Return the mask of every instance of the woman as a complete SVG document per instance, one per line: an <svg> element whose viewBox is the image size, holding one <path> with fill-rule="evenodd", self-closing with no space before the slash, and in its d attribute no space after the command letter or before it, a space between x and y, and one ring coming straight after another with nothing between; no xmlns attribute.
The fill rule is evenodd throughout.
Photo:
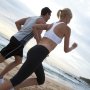
<svg viewBox="0 0 90 90"><path fill-rule="evenodd" d="M14 87L15 87L21 83L21 87L22 85L21 81L22 82L32 74L39 66L51 51L55 49L56 46L60 43L61 43L62 39L64 39L64 50L66 53L71 51L77 47L77 44L75 43L73 43L71 47L69 47L70 35L71 32L70 27L67 26L67 25L70 21L72 17L72 13L70 9L66 8L62 9L64 10L59 10L57 14L58 18L60 18L60 20L59 21L52 24L46 24L36 25L32 27L34 28L33 31L34 32L36 36L34 37L38 37L38 36L35 31L38 30L47 30L47 31L39 43L30 49L27 54L27 59L18 72L14 77L9 80L11 81L5 81L2 85L1 87L0 85L0 90L8 90ZM35 84L39 85L44 83L43 81L43 83L39 80L38 79L34 79L34 82L31 78L31 81L29 78L30 81L29 85L37 85Z"/></svg>

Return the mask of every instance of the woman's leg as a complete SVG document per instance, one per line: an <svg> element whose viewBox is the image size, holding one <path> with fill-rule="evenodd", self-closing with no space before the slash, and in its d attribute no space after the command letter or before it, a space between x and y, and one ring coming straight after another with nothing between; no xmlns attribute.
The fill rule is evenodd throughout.
<svg viewBox="0 0 90 90"><path fill-rule="evenodd" d="M45 81L45 76L44 69L42 64L42 62L36 70L35 71L35 75L36 73L38 85L40 85L44 83Z"/></svg>
<svg viewBox="0 0 90 90"><path fill-rule="evenodd" d="M29 78L23 81L22 83L18 85L19 87L20 88L34 85L40 85L44 83L45 81L45 75L44 70L42 64L40 64L38 68L35 70L36 78Z"/></svg>
<svg viewBox="0 0 90 90"><path fill-rule="evenodd" d="M45 59L49 52L45 47L38 45L36 45L36 46L30 49L27 54L27 59L20 69L18 73L12 78L11 77L11 82L14 87L21 83L23 81L27 78L34 72L35 72L35 71L39 66L44 59Z"/></svg>
<svg viewBox="0 0 90 90"><path fill-rule="evenodd" d="M38 68L35 70L35 75L36 73L37 78L30 78L30 77L26 79L21 83L14 88L17 90L20 88L26 87L34 85L40 85L44 83L45 79L45 75L44 70L42 64L40 64Z"/></svg>

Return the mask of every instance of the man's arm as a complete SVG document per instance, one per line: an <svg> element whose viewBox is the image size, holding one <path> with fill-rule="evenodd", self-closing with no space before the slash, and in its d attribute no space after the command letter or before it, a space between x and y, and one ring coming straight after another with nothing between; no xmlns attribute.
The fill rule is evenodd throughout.
<svg viewBox="0 0 90 90"><path fill-rule="evenodd" d="M33 30L35 40L36 38L37 45L41 39L41 36L42 30L38 29L40 30L34 29ZM36 23L37 24L45 24L46 22L42 19L38 19Z"/></svg>
<svg viewBox="0 0 90 90"><path fill-rule="evenodd" d="M18 32L20 30L22 25L24 25L24 24L27 19L28 18L23 18L15 22L16 28L17 26Z"/></svg>
<svg viewBox="0 0 90 90"><path fill-rule="evenodd" d="M46 30L47 32L48 28L49 30L52 24L35 24L33 27L33 33L36 29L37 31L42 30L40 31L45 30Z"/></svg>

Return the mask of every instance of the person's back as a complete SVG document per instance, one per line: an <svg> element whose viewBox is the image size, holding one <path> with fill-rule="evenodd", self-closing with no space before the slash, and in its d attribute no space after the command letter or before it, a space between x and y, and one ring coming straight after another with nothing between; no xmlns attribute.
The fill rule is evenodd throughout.
<svg viewBox="0 0 90 90"><path fill-rule="evenodd" d="M54 23L50 26L51 28L47 30L47 32L45 33L45 35L43 36L42 40L39 43L40 45L43 45L47 47L47 44L49 43L48 47L51 52L59 43L61 43L62 39L63 39L63 37L61 37L61 35L57 35L58 30L57 29L58 26L62 25L63 22L58 22L58 23L57 22L56 23ZM52 27L51 26L52 26ZM59 30L60 31L60 30ZM59 34L59 33L58 33Z"/></svg>
<svg viewBox="0 0 90 90"><path fill-rule="evenodd" d="M71 51L73 48L72 47L76 46L75 47L77 46L76 43L73 44L71 48L70 49L69 47L69 42L71 30L68 26L67 24L69 23L72 17L72 14L70 9L66 8L62 10L58 10L60 11L56 14L60 17L60 20L59 21L54 23L50 25L45 25L47 26L43 25L40 25L40 28L39 27L39 25L37 25L37 28L40 29L44 29L47 30L47 31L40 42L39 45L43 45L47 48L49 48L47 49L51 52L60 42L61 44L61 42L64 37L64 42L65 46L64 44L64 50L65 52L69 52L69 49Z"/></svg>
<svg viewBox="0 0 90 90"><path fill-rule="evenodd" d="M14 35L14 36L17 40L22 42L24 44L28 42L31 38L33 38L34 35L32 31L32 27L35 23L36 25L37 20L41 18L43 19L43 17L39 16L33 16L35 17L31 17L27 18L27 19L22 28L15 34Z"/></svg>

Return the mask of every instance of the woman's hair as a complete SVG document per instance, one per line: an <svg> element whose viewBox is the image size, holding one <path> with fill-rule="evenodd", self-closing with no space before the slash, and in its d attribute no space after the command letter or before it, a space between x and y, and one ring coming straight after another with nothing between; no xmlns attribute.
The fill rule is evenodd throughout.
<svg viewBox="0 0 90 90"><path fill-rule="evenodd" d="M72 17L72 13L70 9L69 8L65 8L62 10L58 10L57 15L58 18L65 18L66 15L70 16L71 17Z"/></svg>

